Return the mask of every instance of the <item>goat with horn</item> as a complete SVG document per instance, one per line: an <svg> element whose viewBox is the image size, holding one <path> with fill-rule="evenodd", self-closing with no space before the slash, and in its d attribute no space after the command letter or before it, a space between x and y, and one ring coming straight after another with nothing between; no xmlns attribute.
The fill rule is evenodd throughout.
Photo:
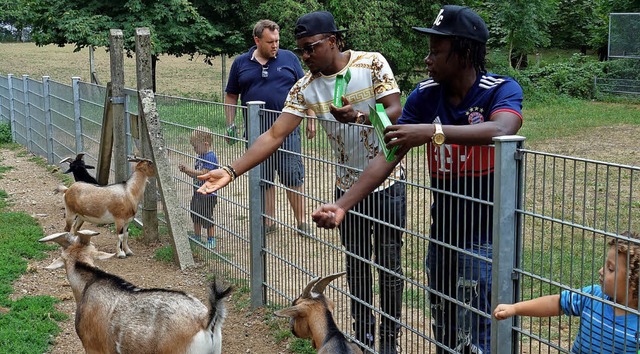
<svg viewBox="0 0 640 354"><path fill-rule="evenodd" d="M324 290L331 281L345 274L345 271L320 278L314 278L304 289L301 295L293 301L292 306L287 308L276 311L274 314L281 317L291 317L291 331L296 337L306 339L311 339L312 345L317 351L318 354L363 354L357 345L348 341L335 322L332 314L334 306L333 301L324 296Z"/></svg>

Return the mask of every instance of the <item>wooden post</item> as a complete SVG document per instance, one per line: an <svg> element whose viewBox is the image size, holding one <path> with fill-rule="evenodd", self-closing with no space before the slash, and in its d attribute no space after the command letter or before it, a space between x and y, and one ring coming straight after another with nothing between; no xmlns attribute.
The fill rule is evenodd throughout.
<svg viewBox="0 0 640 354"><path fill-rule="evenodd" d="M109 181L111 156L112 156L113 136L113 121L112 106L110 98L112 95L111 82L108 82L106 86L105 100L104 104L102 125L101 130L101 136L97 161L96 174L96 179L99 185L107 185ZM77 153L81 152L79 149Z"/></svg>
<svg viewBox="0 0 640 354"><path fill-rule="evenodd" d="M148 138L152 147L153 160L155 163L157 180L161 191L163 206L166 213L165 218L167 222L167 227L170 232L174 254L176 260L182 269L193 266L194 262L185 225L190 224L185 214L180 208L170 167L164 140L156 107L155 97L152 90L148 89L138 91L140 106L141 107L139 113L144 117L142 124L148 126Z"/></svg>
<svg viewBox="0 0 640 354"><path fill-rule="evenodd" d="M112 105L113 139L113 158L115 174L115 182L118 183L128 180L127 167L127 158L124 105L124 54L123 56L124 47L123 32L119 29L110 29L110 66L111 72L112 94L110 100Z"/></svg>
<svg viewBox="0 0 640 354"><path fill-rule="evenodd" d="M137 90L152 90L151 51L150 32L148 28L137 28L135 37ZM144 193L142 219L143 225L143 241L147 243L155 242L159 240L158 230L157 207L157 197L156 178L152 177L149 181ZM149 139L148 126L143 118L139 123L140 146L143 157L153 159L152 155L153 153ZM139 96L139 117L143 111L142 101Z"/></svg>

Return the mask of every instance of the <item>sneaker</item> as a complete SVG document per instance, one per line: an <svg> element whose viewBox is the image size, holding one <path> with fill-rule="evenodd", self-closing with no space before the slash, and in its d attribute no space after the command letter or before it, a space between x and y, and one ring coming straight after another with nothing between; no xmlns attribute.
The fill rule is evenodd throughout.
<svg viewBox="0 0 640 354"><path fill-rule="evenodd" d="M265 234L269 234L273 233L277 231L278 227L275 223L272 224L264 227L264 232Z"/></svg>
<svg viewBox="0 0 640 354"><path fill-rule="evenodd" d="M207 243L207 248L211 249L216 247L216 239L214 238L208 238Z"/></svg>
<svg viewBox="0 0 640 354"><path fill-rule="evenodd" d="M297 226L298 230L298 235L306 237L309 237L314 236L312 228L306 223L304 221Z"/></svg>
<svg viewBox="0 0 640 354"><path fill-rule="evenodd" d="M189 238L197 242L201 242L201 240L200 236L194 235L196 234L192 231L188 231L187 233Z"/></svg>

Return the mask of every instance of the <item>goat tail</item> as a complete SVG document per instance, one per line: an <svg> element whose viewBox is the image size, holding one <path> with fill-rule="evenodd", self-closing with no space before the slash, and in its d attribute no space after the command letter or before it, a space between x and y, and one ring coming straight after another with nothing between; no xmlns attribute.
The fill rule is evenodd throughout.
<svg viewBox="0 0 640 354"><path fill-rule="evenodd" d="M209 331L214 331L214 328L221 327L226 317L226 308L225 301L233 289L231 285L225 285L220 281L214 279L210 285L209 301L210 305L208 327Z"/></svg>
<svg viewBox="0 0 640 354"><path fill-rule="evenodd" d="M59 185L55 188L54 192L55 194L59 193L63 193L64 194L68 189L69 188L63 185Z"/></svg>

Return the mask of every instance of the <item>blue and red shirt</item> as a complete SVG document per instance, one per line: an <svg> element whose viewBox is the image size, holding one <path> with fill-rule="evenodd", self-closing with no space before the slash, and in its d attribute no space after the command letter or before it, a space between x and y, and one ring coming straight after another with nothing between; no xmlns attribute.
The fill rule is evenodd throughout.
<svg viewBox="0 0 640 354"><path fill-rule="evenodd" d="M522 119L521 109L523 96L521 87L512 78L491 74L484 74L479 76L463 101L456 107L449 104L443 92L443 87L431 79L421 82L408 98L397 124L439 123L443 125L470 125L479 124L489 120L491 115L503 111L507 111L515 114ZM431 151L429 165L432 177L443 179L467 176L480 176L493 172L494 158L493 152L489 146L462 146L455 144L444 144L438 149L429 142L429 147Z"/></svg>
<svg viewBox="0 0 640 354"><path fill-rule="evenodd" d="M474 202L473 199L491 202L493 198L494 147L488 146L473 146L450 144L444 144L438 148L429 141L426 151L431 178L431 186L436 189L462 195L469 198L463 198L444 193L435 193L431 210L432 220L431 237L462 247L492 242L493 210L491 206L485 203ZM408 97L397 124L422 124L439 123L443 125L469 125L480 124L489 120L493 114L505 111L513 113L522 119L521 113L523 94L520 85L512 78L487 73L477 77L476 81L460 104L453 106L448 102L443 87L431 79L420 82L415 90Z"/></svg>

